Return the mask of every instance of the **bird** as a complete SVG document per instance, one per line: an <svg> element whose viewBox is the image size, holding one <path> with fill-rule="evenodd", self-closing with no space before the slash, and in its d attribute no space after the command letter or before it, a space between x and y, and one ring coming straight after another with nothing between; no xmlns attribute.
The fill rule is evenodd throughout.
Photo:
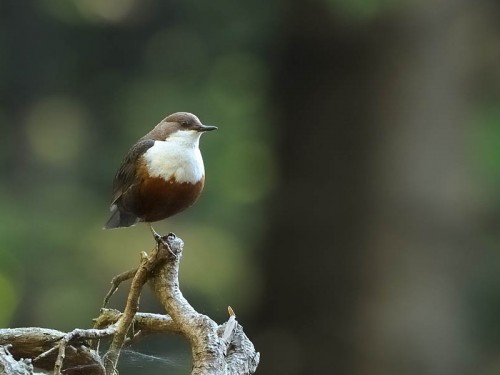
<svg viewBox="0 0 500 375"><path fill-rule="evenodd" d="M185 112L176 112L166 117L148 133L137 141L126 154L114 178L111 204L110 208L111 214L103 229L109 229L132 226L139 222L147 223L155 239L161 238L150 223L168 218L192 206L198 199L204 187L205 179L205 169L199 146L200 137L204 132L216 130L216 126L202 124L195 114Z"/></svg>

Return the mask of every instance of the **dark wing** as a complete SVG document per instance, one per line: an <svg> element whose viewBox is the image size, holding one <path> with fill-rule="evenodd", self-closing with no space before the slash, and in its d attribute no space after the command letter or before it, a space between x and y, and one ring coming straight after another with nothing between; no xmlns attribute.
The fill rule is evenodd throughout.
<svg viewBox="0 0 500 375"><path fill-rule="evenodd" d="M124 158L115 176L113 184L112 207L128 189L133 186L136 180L136 167L138 159L150 148L153 146L155 141L151 139L144 139L137 142L129 151Z"/></svg>

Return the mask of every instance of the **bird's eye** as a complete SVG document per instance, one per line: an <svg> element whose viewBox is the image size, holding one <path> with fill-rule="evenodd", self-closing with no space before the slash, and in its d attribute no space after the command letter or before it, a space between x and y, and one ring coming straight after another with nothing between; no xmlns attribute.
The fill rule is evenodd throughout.
<svg viewBox="0 0 500 375"><path fill-rule="evenodd" d="M188 121L185 121L185 120L181 122L181 125L184 127L188 127L189 125Z"/></svg>

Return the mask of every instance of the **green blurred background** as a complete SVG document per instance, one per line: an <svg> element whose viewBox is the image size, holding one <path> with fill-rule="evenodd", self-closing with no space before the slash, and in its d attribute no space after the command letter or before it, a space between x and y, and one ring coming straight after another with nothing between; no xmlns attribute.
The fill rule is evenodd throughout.
<svg viewBox="0 0 500 375"><path fill-rule="evenodd" d="M269 2L122 0L0 0L0 327L39 326L63 330L90 327L113 276L138 264L140 251L152 249L153 242L145 224L124 230L101 231L107 217L113 176L127 148L165 116L175 111L189 111L220 129L203 137L201 144L207 175L205 193L193 209L156 225L157 231L177 233L186 243L181 272L181 288L196 309L221 322L227 319L226 306L231 305L262 356L258 374L497 374L500 370L500 3L484 0L385 0L280 0ZM120 374L189 374L189 349L181 339L146 338L122 359ZM146 290L140 304L143 311L162 312L158 304ZM127 288L121 287L111 306L122 309Z"/></svg>

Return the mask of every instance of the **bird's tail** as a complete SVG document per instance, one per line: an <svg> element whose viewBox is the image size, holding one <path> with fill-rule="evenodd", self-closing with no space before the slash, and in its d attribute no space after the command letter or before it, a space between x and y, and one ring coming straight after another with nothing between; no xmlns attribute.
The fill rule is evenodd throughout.
<svg viewBox="0 0 500 375"><path fill-rule="evenodd" d="M126 213L119 210L117 206L112 206L111 210L112 212L111 216L106 223L102 229L110 229L122 227L129 227L135 225L139 220L139 218L132 214Z"/></svg>

